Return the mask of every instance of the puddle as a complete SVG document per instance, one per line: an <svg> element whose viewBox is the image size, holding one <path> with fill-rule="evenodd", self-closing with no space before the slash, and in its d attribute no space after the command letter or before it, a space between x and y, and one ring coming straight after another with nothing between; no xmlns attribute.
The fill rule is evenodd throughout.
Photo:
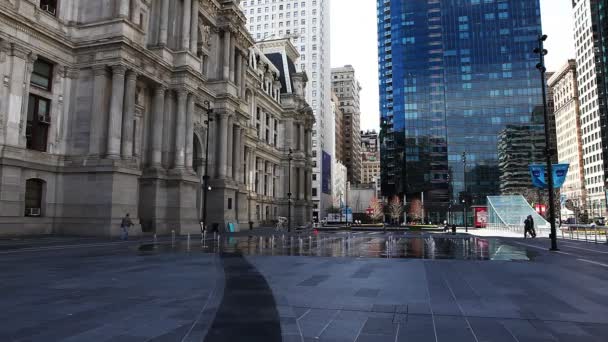
<svg viewBox="0 0 608 342"><path fill-rule="evenodd" d="M482 238L464 235L453 236L440 234L388 234L390 235L367 233L322 233L317 235L288 237L283 235L267 236L250 236L224 237L220 240L209 239L203 242L194 238L190 243L183 240L153 244L143 244L137 247L139 255L146 255L175 252L193 252L214 253L223 252L247 255L286 256L354 257L379 258L453 259L460 260L507 260L511 261L520 260L525 261L533 259L534 255L524 248L505 244L495 238Z"/></svg>

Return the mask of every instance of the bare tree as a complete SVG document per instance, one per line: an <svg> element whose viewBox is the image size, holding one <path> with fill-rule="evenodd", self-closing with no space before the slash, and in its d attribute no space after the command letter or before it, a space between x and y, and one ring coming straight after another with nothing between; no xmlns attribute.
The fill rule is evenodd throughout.
<svg viewBox="0 0 608 342"><path fill-rule="evenodd" d="M373 222L379 222L382 220L383 216L383 205L379 200L377 197L373 197L371 200L369 205L372 210L370 216L370 217Z"/></svg>
<svg viewBox="0 0 608 342"><path fill-rule="evenodd" d="M398 221L403 213L403 209L404 209L400 199L398 196L393 196L389 202L388 207L388 211L389 215L393 221Z"/></svg>
<svg viewBox="0 0 608 342"><path fill-rule="evenodd" d="M409 208L408 215L412 220L417 222L422 220L423 211L423 207L422 202L420 199L413 199L410 203Z"/></svg>

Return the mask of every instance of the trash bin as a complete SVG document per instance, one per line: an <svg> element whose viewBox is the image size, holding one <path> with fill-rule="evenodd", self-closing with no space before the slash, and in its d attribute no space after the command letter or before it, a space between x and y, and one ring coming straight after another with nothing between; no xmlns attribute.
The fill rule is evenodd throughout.
<svg viewBox="0 0 608 342"><path fill-rule="evenodd" d="M452 227L452 233L455 234L456 234L457 230L457 228L455 224L453 224Z"/></svg>
<svg viewBox="0 0 608 342"><path fill-rule="evenodd" d="M219 223L213 223L213 232L219 232Z"/></svg>
<svg viewBox="0 0 608 342"><path fill-rule="evenodd" d="M253 230L254 221L253 223L253 221L249 221L249 227L250 231Z"/></svg>

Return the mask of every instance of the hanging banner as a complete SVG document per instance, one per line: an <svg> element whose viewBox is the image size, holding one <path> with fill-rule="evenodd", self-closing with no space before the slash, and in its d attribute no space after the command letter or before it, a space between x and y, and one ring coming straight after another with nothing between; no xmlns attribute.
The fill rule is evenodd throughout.
<svg viewBox="0 0 608 342"><path fill-rule="evenodd" d="M543 188L548 188L548 182L546 178L546 165L542 164L533 164L529 166L529 167L532 178L532 183L534 187ZM558 189L562 187L566 179L569 167L569 164L554 164L552 168L554 188Z"/></svg>

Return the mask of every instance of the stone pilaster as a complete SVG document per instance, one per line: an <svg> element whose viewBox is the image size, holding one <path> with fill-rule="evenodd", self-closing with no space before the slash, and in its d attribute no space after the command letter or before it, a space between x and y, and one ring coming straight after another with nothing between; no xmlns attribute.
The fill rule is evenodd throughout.
<svg viewBox="0 0 608 342"><path fill-rule="evenodd" d="M196 54L198 45L198 30L199 0L192 0L192 4L190 24L190 51L194 54Z"/></svg>
<svg viewBox="0 0 608 342"><path fill-rule="evenodd" d="M154 109L152 133L151 139L152 141L152 148L150 166L157 168L161 168L162 156L162 138L165 101L165 96L167 89L164 85L158 85L155 90L153 99Z"/></svg>
<svg viewBox="0 0 608 342"><path fill-rule="evenodd" d="M190 50L191 24L190 26L191 18L192 4L192 0L183 0L183 12L181 20L182 20L182 33L181 50Z"/></svg>
<svg viewBox="0 0 608 342"><path fill-rule="evenodd" d="M232 171L232 176L235 181L240 181L239 174L240 176L241 162L241 142L242 144L241 130L240 126L234 124L234 144L233 148Z"/></svg>
<svg viewBox="0 0 608 342"><path fill-rule="evenodd" d="M121 138L123 113L125 82L125 74L126 70L125 66L118 65L112 67L112 92L109 117L106 145L106 154L108 158L117 158L120 156L121 148Z"/></svg>
<svg viewBox="0 0 608 342"><path fill-rule="evenodd" d="M227 176L232 179L233 175L233 157L234 135L234 116L232 115L228 118L227 135L227 149L226 147L227 155Z"/></svg>
<svg viewBox="0 0 608 342"><path fill-rule="evenodd" d="M124 104L124 109L122 127L121 154L122 158L131 158L133 155L133 142L134 136L133 129L135 109L137 73L131 70L126 77L126 84Z"/></svg>
<svg viewBox="0 0 608 342"><path fill-rule="evenodd" d="M185 139L186 143L186 168L192 171L193 163L193 138L194 132L193 119L195 112L195 98L194 94L190 94L188 98L187 104L186 123L186 135Z"/></svg>
<svg viewBox="0 0 608 342"><path fill-rule="evenodd" d="M222 78L225 82L230 79L230 74L231 70L230 67L231 47L232 43L231 42L231 33L229 28L225 28L224 31L223 41L222 70Z"/></svg>
<svg viewBox="0 0 608 342"><path fill-rule="evenodd" d="M89 154L99 156L102 152L102 142L104 134L103 130L105 126L106 110L106 95L107 69L105 65L98 65L93 67L93 92L90 122L89 143Z"/></svg>
<svg viewBox="0 0 608 342"><path fill-rule="evenodd" d="M177 110L177 116L175 138L174 165L174 169L185 169L185 146L186 120L186 116L188 92L184 89L178 91Z"/></svg>
<svg viewBox="0 0 608 342"><path fill-rule="evenodd" d="M216 152L215 159L217 171L216 172L217 178L221 179L225 179L227 174L227 133L228 119L227 114L220 114L217 119L218 125L216 140Z"/></svg>
<svg viewBox="0 0 608 342"><path fill-rule="evenodd" d="M130 5L130 1L128 0L116 0L118 3L118 16L121 18L129 18Z"/></svg>
<svg viewBox="0 0 608 342"><path fill-rule="evenodd" d="M168 37L169 7L169 0L161 0L160 20L159 39L159 45L164 46L167 44Z"/></svg>

